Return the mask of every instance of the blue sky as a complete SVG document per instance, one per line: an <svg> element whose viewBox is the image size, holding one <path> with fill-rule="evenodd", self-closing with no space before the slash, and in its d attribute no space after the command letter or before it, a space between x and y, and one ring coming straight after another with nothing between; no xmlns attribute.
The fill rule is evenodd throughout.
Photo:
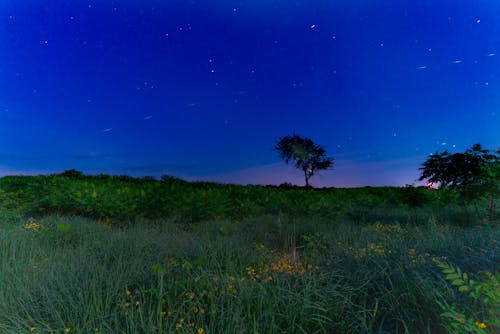
<svg viewBox="0 0 500 334"><path fill-rule="evenodd" d="M313 177L312 183L317 186L402 185L416 181L419 166L432 151L462 151L478 142L490 149L500 146L500 124L498 112L500 104L500 26L498 1L304 1L117 1L12 1L0 2L0 175L48 173L74 168L87 172L158 176L168 174L185 178L240 183L303 183L301 173L281 162L273 147L279 137L294 133L309 137L326 148L328 153L336 159L335 169Z"/></svg>

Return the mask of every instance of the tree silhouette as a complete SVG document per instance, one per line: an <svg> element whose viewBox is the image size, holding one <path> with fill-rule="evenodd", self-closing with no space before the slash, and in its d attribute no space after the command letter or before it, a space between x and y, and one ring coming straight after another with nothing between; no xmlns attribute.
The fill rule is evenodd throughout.
<svg viewBox="0 0 500 334"><path fill-rule="evenodd" d="M490 198L489 211L490 219L493 219L496 200L500 193L500 150L492 151L485 149L479 144L475 144L464 152L451 154L446 151L439 153L434 153L422 164L420 180L427 180L442 187L458 190L465 204L487 196Z"/></svg>
<svg viewBox="0 0 500 334"><path fill-rule="evenodd" d="M304 173L306 187L310 187L309 179L314 175L317 170L324 170L329 169L333 166L334 158L326 156L326 150L322 147L314 143L311 139L294 135L282 137L277 141L274 149L286 163L294 162L295 167L302 170Z"/></svg>
<svg viewBox="0 0 500 334"><path fill-rule="evenodd" d="M432 154L422 165L420 169L422 171L419 180L427 180L430 182L438 184L442 187L459 188L474 185L479 185L491 180L496 175L490 175L495 169L499 162L499 156L497 152L493 152L482 148L480 144L475 144L472 148L468 149L463 153L457 153L451 154L446 151Z"/></svg>

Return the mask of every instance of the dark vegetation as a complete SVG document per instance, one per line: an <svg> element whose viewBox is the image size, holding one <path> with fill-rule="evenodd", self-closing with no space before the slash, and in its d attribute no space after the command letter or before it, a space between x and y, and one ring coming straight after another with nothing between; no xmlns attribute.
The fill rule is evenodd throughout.
<svg viewBox="0 0 500 334"><path fill-rule="evenodd" d="M326 170L332 168L334 163L334 158L326 156L326 150L321 146L315 143L311 139L295 135L290 135L279 138L274 148L279 154L280 158L284 160L286 164L293 162L295 167L303 171L305 179L305 186L310 187L309 179L319 170Z"/></svg>
<svg viewBox="0 0 500 334"><path fill-rule="evenodd" d="M476 144L462 153L460 152L452 154L446 151L439 153L437 152L429 157L423 164L421 169L422 173L420 180L427 180L431 183L437 185L441 188L445 188L454 189L459 195L467 215L470 215L467 209L471 203L478 212L478 200L482 198L488 198L488 210L490 217L490 221L494 220L495 209L497 200L500 194L500 148L494 152L483 148L480 144Z"/></svg>
<svg viewBox="0 0 500 334"><path fill-rule="evenodd" d="M379 221L417 224L433 216L443 223L464 225L497 219L487 208L488 199L476 199L477 209L472 216L464 214L467 207L463 205L459 190L451 188L433 189L412 186L345 189L336 188L306 189L285 184L280 186L233 185L204 182L188 182L166 175L160 180L149 178L134 178L127 176L85 175L73 169L58 175L38 176L11 176L0 179L0 205L5 208L19 209L34 215L60 214L70 216L83 216L107 221L113 224L127 224L143 220L167 219L187 223L218 219L238 220L263 215L286 215L298 218L311 216L333 222L347 221L355 224Z"/></svg>
<svg viewBox="0 0 500 334"><path fill-rule="evenodd" d="M500 227L498 223L498 154L475 146L461 156L437 152L422 166L422 177L440 185L438 189L414 186L346 189L299 187L288 184L277 186L242 186L204 182L188 182L171 176L134 178L128 176L86 175L74 169L57 175L4 177L0 179L0 333L16 334L21 333L188 333L192 334L249 333L479 333L498 333L500 326ZM462 161L462 169L457 170L457 161Z"/></svg>

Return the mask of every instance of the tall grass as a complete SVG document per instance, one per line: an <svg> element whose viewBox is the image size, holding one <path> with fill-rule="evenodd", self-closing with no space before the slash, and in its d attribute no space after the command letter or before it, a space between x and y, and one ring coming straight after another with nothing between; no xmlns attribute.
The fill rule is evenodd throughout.
<svg viewBox="0 0 500 334"><path fill-rule="evenodd" d="M153 225L141 224L125 227L111 227L91 219L48 216L32 219L19 213L3 210L0 225L0 333L13 333L304 333L444 333L446 329L439 315L442 311L435 300L443 300L477 313L478 309L453 290L443 278L433 259L454 263L473 274L500 268L500 227L488 225L469 228L445 225L431 215L418 226L382 223L356 224L322 219L271 214L236 220L221 219L182 225L171 220L162 220ZM289 237L294 238L297 260L290 257Z"/></svg>

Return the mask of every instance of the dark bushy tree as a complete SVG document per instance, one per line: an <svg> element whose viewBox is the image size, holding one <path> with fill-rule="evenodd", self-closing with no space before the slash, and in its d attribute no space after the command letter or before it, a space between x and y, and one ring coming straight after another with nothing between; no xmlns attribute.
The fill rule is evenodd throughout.
<svg viewBox="0 0 500 334"><path fill-rule="evenodd" d="M422 164L420 180L426 180L439 186L458 190L464 202L469 202L486 197L490 197L489 209L490 219L493 219L492 215L494 214L496 201L500 193L500 150L492 151L485 149L484 150L480 144L476 144L471 148L462 153L450 153L446 151L433 154Z"/></svg>
<svg viewBox="0 0 500 334"><path fill-rule="evenodd" d="M60 174L62 176L75 179L83 179L86 177L83 172L80 171L75 169L68 169L70 170L66 170Z"/></svg>
<svg viewBox="0 0 500 334"><path fill-rule="evenodd" d="M489 169L493 163L498 163L498 155L482 148L480 144L475 144L472 148L467 150L463 153L457 153L451 154L446 151L432 154L427 161L425 161L420 169L422 174L419 180L427 180L440 186L456 188L478 183L483 181L486 175L483 175L488 167Z"/></svg>
<svg viewBox="0 0 500 334"><path fill-rule="evenodd" d="M281 159L283 159L287 164L293 162L296 168L301 169L304 173L306 187L310 187L309 179L314 175L317 170L324 170L332 168L334 162L334 158L326 156L326 150L319 145L314 143L311 139L294 135L279 138L274 148L279 154Z"/></svg>

